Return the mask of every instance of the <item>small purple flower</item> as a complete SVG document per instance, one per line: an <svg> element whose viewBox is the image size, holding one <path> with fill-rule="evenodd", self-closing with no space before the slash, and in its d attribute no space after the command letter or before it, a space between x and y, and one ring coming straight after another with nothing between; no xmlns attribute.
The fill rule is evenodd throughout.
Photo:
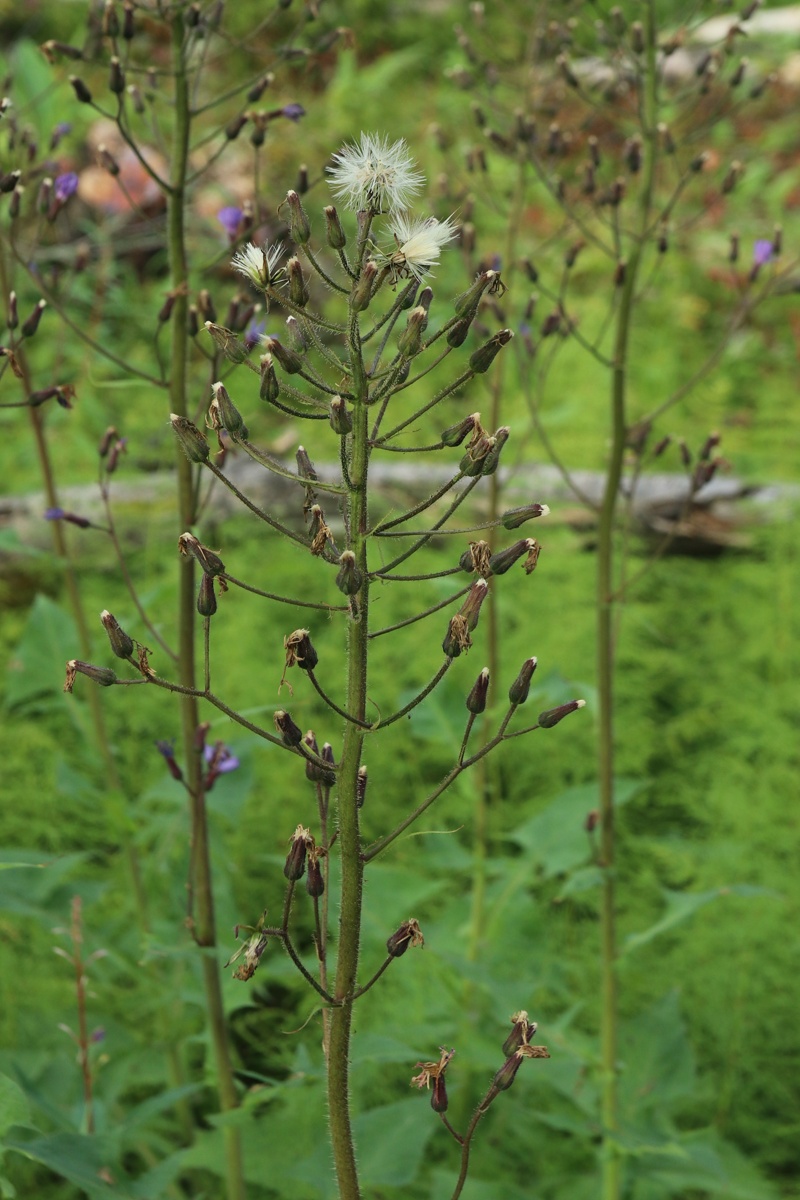
<svg viewBox="0 0 800 1200"><path fill-rule="evenodd" d="M281 115L295 122L299 121L302 117L306 115L306 111L302 105L298 103L292 103L285 106L281 110Z"/></svg>
<svg viewBox="0 0 800 1200"><path fill-rule="evenodd" d="M242 210L235 206L226 206L219 210L217 214L217 218L222 225L231 240L235 240L238 235L243 215Z"/></svg>
<svg viewBox="0 0 800 1200"><path fill-rule="evenodd" d="M753 258L754 266L759 268L767 264L772 260L774 253L774 248L772 240L760 239L754 243Z"/></svg>
<svg viewBox="0 0 800 1200"><path fill-rule="evenodd" d="M77 514L65 510L59 507L47 508L44 515L44 519L50 521L60 521L62 520L75 525L80 528L87 528L91 526L90 520Z"/></svg>
<svg viewBox="0 0 800 1200"><path fill-rule="evenodd" d="M256 321L254 317L250 322L245 332L243 341L245 346L249 350L253 349L259 343L261 336L265 334L266 321Z"/></svg>
<svg viewBox="0 0 800 1200"><path fill-rule="evenodd" d="M240 762L222 741L216 741L213 746L208 745L204 746L204 757L210 768L210 773L216 775L228 773L235 770L240 766Z"/></svg>
<svg viewBox="0 0 800 1200"><path fill-rule="evenodd" d="M71 122L59 122L54 128L51 136L50 145L51 151L56 149L62 138L69 134L73 128Z"/></svg>
<svg viewBox="0 0 800 1200"><path fill-rule="evenodd" d="M67 172L56 177L54 184L54 198L60 204L64 204L77 190L79 181L78 176L75 172Z"/></svg>
<svg viewBox="0 0 800 1200"><path fill-rule="evenodd" d="M175 756L174 743L174 739L167 740L163 739L155 742L156 748L163 757L167 760L174 760Z"/></svg>
<svg viewBox="0 0 800 1200"><path fill-rule="evenodd" d="M44 514L44 519L50 521L61 520L66 517L66 513L64 509L59 507L52 507L47 509Z"/></svg>
<svg viewBox="0 0 800 1200"><path fill-rule="evenodd" d="M90 1041L96 1044L101 1043L105 1040L106 1032L104 1027L98 1027L92 1031Z"/></svg>

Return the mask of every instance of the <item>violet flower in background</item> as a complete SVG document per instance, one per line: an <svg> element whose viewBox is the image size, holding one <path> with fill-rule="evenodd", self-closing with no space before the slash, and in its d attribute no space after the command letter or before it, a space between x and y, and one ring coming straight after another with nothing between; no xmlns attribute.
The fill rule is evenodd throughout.
<svg viewBox="0 0 800 1200"><path fill-rule="evenodd" d="M50 151L55 150L62 139L72 131L72 124L69 122L59 122L54 128L51 136L50 145Z"/></svg>
<svg viewBox="0 0 800 1200"><path fill-rule="evenodd" d="M79 180L77 173L73 172L68 172L57 176L54 182L53 194L56 202L60 205L65 204L70 197L77 191Z"/></svg>
<svg viewBox="0 0 800 1200"><path fill-rule="evenodd" d="M306 115L306 111L302 105L298 103L292 103L283 107L280 111L280 115L295 122L299 121L302 117Z"/></svg>
<svg viewBox="0 0 800 1200"><path fill-rule="evenodd" d="M235 770L241 765L239 760L222 741L216 741L213 746L207 744L204 748L204 758L215 774L224 774Z"/></svg>
<svg viewBox="0 0 800 1200"><path fill-rule="evenodd" d="M265 332L266 320L257 321L254 317L248 325L243 338L244 344L248 351L253 349L259 342Z"/></svg>
<svg viewBox="0 0 800 1200"><path fill-rule="evenodd" d="M239 233L243 215L242 210L235 206L226 206L219 210L217 214L217 218L222 225L231 241L235 241Z"/></svg>
<svg viewBox="0 0 800 1200"><path fill-rule="evenodd" d="M772 240L764 239L759 239L754 243L753 256L753 264L750 274L750 282L755 281L762 267L766 265L773 260L775 248Z"/></svg>
<svg viewBox="0 0 800 1200"><path fill-rule="evenodd" d="M48 521L58 521L62 520L75 525L80 528L89 528L92 522L86 518L65 510L60 507L51 507L45 510L44 519Z"/></svg>

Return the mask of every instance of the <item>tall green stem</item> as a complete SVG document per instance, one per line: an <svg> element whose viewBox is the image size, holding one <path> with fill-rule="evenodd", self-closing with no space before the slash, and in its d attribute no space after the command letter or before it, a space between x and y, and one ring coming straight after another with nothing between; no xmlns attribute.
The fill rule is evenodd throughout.
<svg viewBox="0 0 800 1200"><path fill-rule="evenodd" d="M611 383L611 449L599 519L597 580L598 764L601 822L601 860L603 871L601 898L601 1112L604 1135L602 1149L602 1200L619 1200L621 1192L621 1161L618 1144L617 987L617 954L615 913L614 746L614 673L615 563L614 528L626 438L626 403L629 338L644 240L649 224L656 165L656 119L657 97L656 34L653 0L648 0L646 32L647 42L643 102L643 134L645 158L639 202L639 232L628 261L617 317Z"/></svg>
<svg viewBox="0 0 800 1200"><path fill-rule="evenodd" d="M202 967L206 1004L215 1062L219 1100L223 1112L237 1106L238 1102L226 1026L219 969L213 953L216 939L207 819L201 757L195 748L195 735L199 722L197 698L184 693L180 698L183 745L190 799L191 839L190 882L194 939L203 950ZM176 298L173 311L170 365L170 400L173 414L187 416L187 358L188 274L185 234L186 187L191 120L184 26L178 10L172 21L172 52L174 76L174 118L170 188L168 196L168 242L171 285ZM181 559L178 617L178 669L181 685L194 690L196 675L195 644L195 597L194 560L187 556ZM226 1125L224 1132L226 1155L226 1183L228 1200L244 1200L245 1188L239 1131ZM180 450L177 454L179 533L191 528L195 520L195 494L192 466Z"/></svg>
<svg viewBox="0 0 800 1200"><path fill-rule="evenodd" d="M360 1200L360 1193L350 1112L349 1083L349 1050L360 941L363 872L357 800L357 780L365 732L358 724L346 723L338 782L338 835L342 868L342 884L337 968L333 995L342 1003L331 1011L328 1071L329 1124L340 1200ZM364 582L357 596L358 615L350 621L347 654L347 711L362 722L366 720L369 585L367 555L368 505L367 493L369 413L365 394L358 397L353 416L352 451L349 466L350 487L348 501L351 547ZM355 344L350 344L353 355L360 353Z"/></svg>

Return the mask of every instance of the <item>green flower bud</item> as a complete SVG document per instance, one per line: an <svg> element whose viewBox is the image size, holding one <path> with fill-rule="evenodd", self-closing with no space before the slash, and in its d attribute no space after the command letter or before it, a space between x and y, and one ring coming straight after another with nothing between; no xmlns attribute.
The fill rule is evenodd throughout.
<svg viewBox="0 0 800 1200"><path fill-rule="evenodd" d="M524 703L528 697L531 680L537 666L537 660L535 656L525 660L517 677L509 689L509 700L511 704L520 705Z"/></svg>
<svg viewBox="0 0 800 1200"><path fill-rule="evenodd" d="M470 448L462 458L459 464L459 469L466 477L476 477L482 475L485 462L496 443L496 438L483 434Z"/></svg>
<svg viewBox="0 0 800 1200"><path fill-rule="evenodd" d="M286 264L289 283L289 297L292 303L300 308L304 308L308 302L309 296L309 288L304 276L300 260L296 257L291 257Z"/></svg>
<svg viewBox="0 0 800 1200"><path fill-rule="evenodd" d="M353 427L352 417L347 409L346 404L342 397L336 396L331 400L329 418L330 424L335 433L344 436L350 433Z"/></svg>
<svg viewBox="0 0 800 1200"><path fill-rule="evenodd" d="M352 311L357 313L363 311L369 306L378 269L375 261L370 259L364 264L360 276L353 289L350 302Z"/></svg>
<svg viewBox="0 0 800 1200"><path fill-rule="evenodd" d="M499 272L488 270L479 274L471 287L455 299L454 306L456 315L463 316L470 314L470 320L475 315L483 293L495 280L499 280Z"/></svg>
<svg viewBox="0 0 800 1200"><path fill-rule="evenodd" d="M246 346L235 335L230 329L206 320L205 327L217 346L224 354L227 359L234 363L241 363L247 360L249 352Z"/></svg>
<svg viewBox="0 0 800 1200"><path fill-rule="evenodd" d="M277 338L264 338L265 351L272 354L277 362L288 375L300 372L303 366L303 362L301 356L291 349L284 346Z"/></svg>
<svg viewBox="0 0 800 1200"><path fill-rule="evenodd" d="M505 511L501 519L503 527L510 531L519 527L528 520L548 515L550 511L549 506L536 503Z"/></svg>
<svg viewBox="0 0 800 1200"><path fill-rule="evenodd" d="M491 448L484 461L481 473L486 476L494 474L499 464L500 454L503 446L508 439L510 432L509 427L503 426L498 429L494 436L494 444Z"/></svg>
<svg viewBox="0 0 800 1200"><path fill-rule="evenodd" d="M248 435L248 430L240 413L233 403L223 383L217 382L212 385L213 399L209 411L211 426L216 430L221 428L227 430L231 435L239 434L246 439Z"/></svg>
<svg viewBox="0 0 800 1200"><path fill-rule="evenodd" d="M511 1016L512 1030L502 1047L503 1053L508 1057L515 1053L523 1045L527 1045L539 1026L534 1022L529 1022L527 1011L521 1010Z"/></svg>
<svg viewBox="0 0 800 1200"><path fill-rule="evenodd" d="M476 428L480 426L480 413L476 412L471 414L460 422L445 429L440 435L440 439L445 446L450 447L454 447L460 445L471 432Z"/></svg>
<svg viewBox="0 0 800 1200"><path fill-rule="evenodd" d="M485 667L480 673L466 700L466 706L469 712L476 715L480 715L485 711L487 699L490 676L489 669Z"/></svg>
<svg viewBox="0 0 800 1200"><path fill-rule="evenodd" d="M259 395L262 400L271 402L278 398L280 391L280 384L274 366L273 356L269 353L262 356L260 360L260 380Z"/></svg>
<svg viewBox="0 0 800 1200"><path fill-rule="evenodd" d="M460 347L466 339L469 333L472 323L472 317L462 317L457 320L448 330L446 334L446 342L449 347L454 348Z"/></svg>
<svg viewBox="0 0 800 1200"><path fill-rule="evenodd" d="M217 612L217 602L214 587L214 577L209 574L203 573L200 584L196 605L198 613L204 617L211 617Z"/></svg>
<svg viewBox="0 0 800 1200"><path fill-rule="evenodd" d="M118 658L126 660L131 658L134 652L134 643L132 638L122 630L115 618L107 609L101 612L100 618L108 636L112 651Z"/></svg>
<svg viewBox="0 0 800 1200"><path fill-rule="evenodd" d="M342 552L340 560L340 568L336 578L337 587L346 595L350 596L354 595L360 590L363 580L362 573L356 564L354 552L346 550Z"/></svg>
<svg viewBox="0 0 800 1200"><path fill-rule="evenodd" d="M422 334L427 323L427 312L423 305L417 305L410 312L405 329L398 340L398 351L402 355L409 358L414 356L420 348Z"/></svg>
<svg viewBox="0 0 800 1200"><path fill-rule="evenodd" d="M329 246L335 250L342 250L346 245L347 239L336 209L334 206L327 206L324 210L326 225L326 235Z"/></svg>
<svg viewBox="0 0 800 1200"><path fill-rule="evenodd" d="M309 240L311 231L309 220L296 191L290 190L287 194L286 198L290 211L289 224L292 238L296 245L305 245Z"/></svg>
<svg viewBox="0 0 800 1200"><path fill-rule="evenodd" d="M201 463L207 460L210 452L207 440L198 428L185 417L175 414L171 414L170 419L173 429L180 445L190 462Z"/></svg>
<svg viewBox="0 0 800 1200"><path fill-rule="evenodd" d="M538 719L538 725L542 728L552 728L571 713L585 706L586 702L582 699L573 700L550 710L540 713Z"/></svg>
<svg viewBox="0 0 800 1200"><path fill-rule="evenodd" d="M509 329L504 329L499 331L482 346L472 354L469 360L469 366L476 373L483 373L487 371L496 356L500 351L512 338L514 333Z"/></svg>

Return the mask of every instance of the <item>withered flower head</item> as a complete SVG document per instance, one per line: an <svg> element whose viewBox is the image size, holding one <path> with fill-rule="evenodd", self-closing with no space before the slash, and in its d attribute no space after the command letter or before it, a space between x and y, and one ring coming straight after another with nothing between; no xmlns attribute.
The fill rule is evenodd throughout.
<svg viewBox="0 0 800 1200"><path fill-rule="evenodd" d="M182 555L194 557L206 574L210 576L217 576L226 573L224 564L219 556L201 543L194 535L185 531L178 539L179 550Z"/></svg>
<svg viewBox="0 0 800 1200"><path fill-rule="evenodd" d="M416 1067L421 1068L419 1076L412 1077L411 1085L420 1088L432 1088L431 1107L437 1112L443 1113L447 1110L448 1102L445 1081L445 1072L451 1060L455 1053L455 1049L447 1050L441 1046L439 1062L417 1062Z"/></svg>
<svg viewBox="0 0 800 1200"><path fill-rule="evenodd" d="M314 840L309 830L299 824L290 840L291 847L284 866L284 874L289 881L298 881L304 875L307 853L314 848Z"/></svg>
<svg viewBox="0 0 800 1200"><path fill-rule="evenodd" d="M424 945L424 938L417 920L412 918L404 921L401 925L387 940L387 950L390 956L394 958L402 956L410 946L416 947Z"/></svg>
<svg viewBox="0 0 800 1200"><path fill-rule="evenodd" d="M318 655L312 643L307 629L299 629L294 631L284 639L284 647L286 655L286 669L296 665L302 670L308 671L314 669L318 662Z"/></svg>

